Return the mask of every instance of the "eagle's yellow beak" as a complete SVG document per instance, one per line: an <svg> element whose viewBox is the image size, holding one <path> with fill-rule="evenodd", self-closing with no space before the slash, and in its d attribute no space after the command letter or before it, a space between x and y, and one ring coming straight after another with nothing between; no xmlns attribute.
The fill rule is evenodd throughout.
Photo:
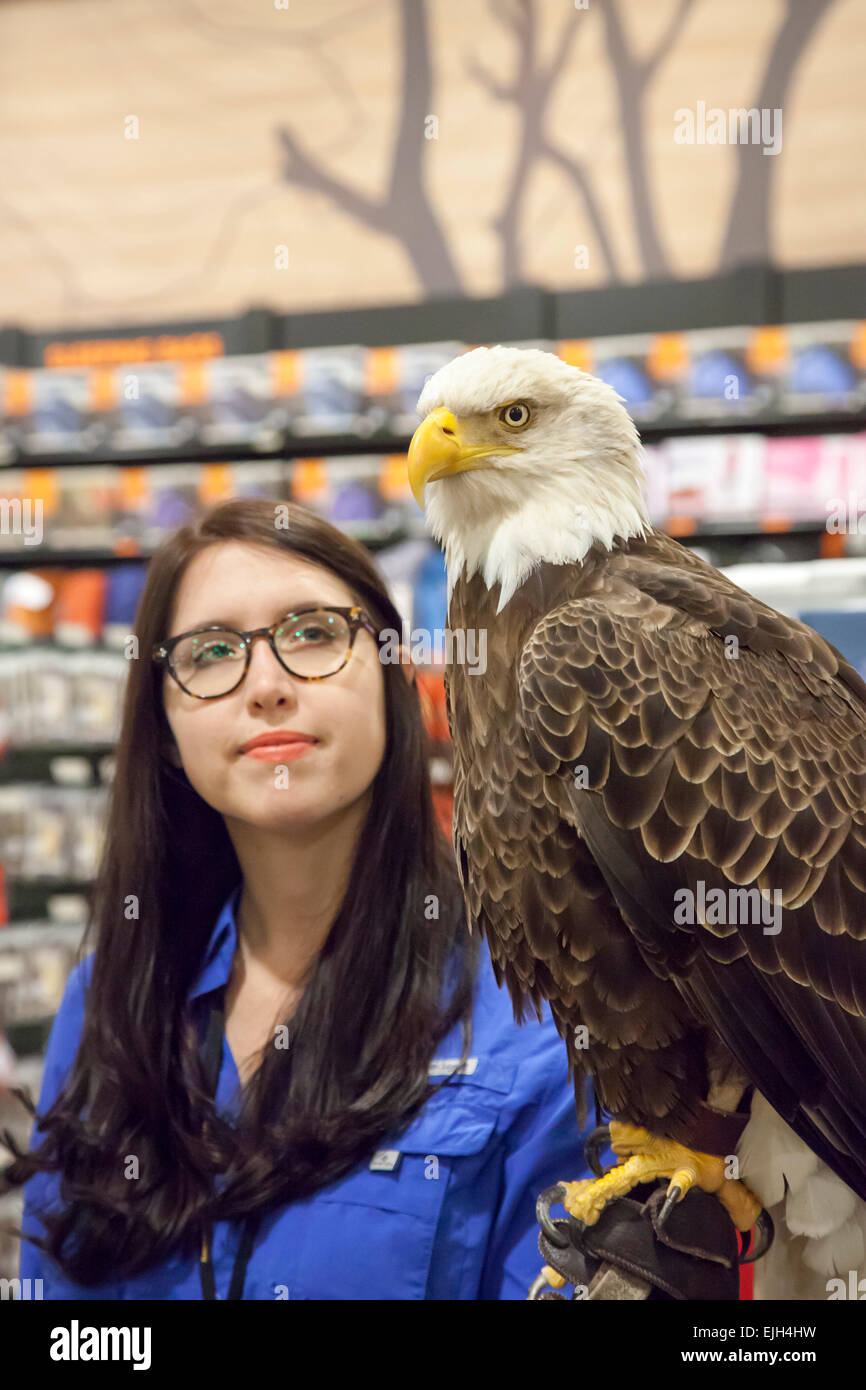
<svg viewBox="0 0 866 1390"><path fill-rule="evenodd" d="M478 461L489 455L515 452L510 446L496 445L466 446L461 439L459 425L452 412L445 406L432 410L414 433L408 452L408 474L411 490L418 505L423 511L425 486L427 482L465 471L488 468L492 465Z"/></svg>

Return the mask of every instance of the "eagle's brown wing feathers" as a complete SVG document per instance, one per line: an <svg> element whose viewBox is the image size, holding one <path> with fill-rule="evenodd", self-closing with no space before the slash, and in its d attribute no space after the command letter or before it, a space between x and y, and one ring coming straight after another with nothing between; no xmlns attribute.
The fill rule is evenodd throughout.
<svg viewBox="0 0 866 1390"><path fill-rule="evenodd" d="M623 1112L630 1097L640 1096L635 1120L651 1125L664 1121L669 1132L686 1134L693 1117L693 1103L707 1094L706 1025L697 1019L671 980L652 976L585 841L577 831L565 780L548 777L528 744L520 713L514 657L528 618L516 605L508 605L492 626L485 674L471 675L460 665L448 669L446 682L455 754L454 809L454 849L471 925L487 939L497 981L508 986L518 1020L548 999L576 1075L575 1091L581 1123L586 1123L584 1076L592 1070L604 1105L614 1113ZM458 628L480 595L458 587L449 617ZM593 1039L591 1062L578 1029L585 1027Z"/></svg>
<svg viewBox="0 0 866 1390"><path fill-rule="evenodd" d="M612 560L602 590L564 602L540 620L523 646L518 673L523 729L535 769L566 792L565 817L578 829L646 967L672 980L695 1014L710 1024L773 1105L861 1196L866 1194L866 813L866 687L839 655L812 631L760 604L698 561L670 566L662 542ZM768 914L762 921L676 924L677 890L701 891L754 886L780 894L781 930Z"/></svg>

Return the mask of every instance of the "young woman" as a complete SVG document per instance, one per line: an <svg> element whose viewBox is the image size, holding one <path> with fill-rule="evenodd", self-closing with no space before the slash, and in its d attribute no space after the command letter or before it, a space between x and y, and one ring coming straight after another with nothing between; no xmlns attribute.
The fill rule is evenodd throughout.
<svg viewBox="0 0 866 1390"><path fill-rule="evenodd" d="M378 633L401 630L400 618L364 549L306 510L254 499L222 504L168 538L152 561L138 608L104 851L88 928L96 949L73 969L52 1030L29 1155L17 1151L5 1178L25 1186L21 1278L42 1278L45 1299L523 1299L541 1269L534 1203L556 1180L587 1176L564 1049L550 1016L518 1026L506 990L498 990L486 947L469 935L452 852L435 819L428 776L426 739L411 660L383 660Z"/></svg>

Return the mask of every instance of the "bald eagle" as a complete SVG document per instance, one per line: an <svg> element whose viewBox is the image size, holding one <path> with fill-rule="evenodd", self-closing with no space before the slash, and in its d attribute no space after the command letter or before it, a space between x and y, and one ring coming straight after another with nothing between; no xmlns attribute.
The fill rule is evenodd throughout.
<svg viewBox="0 0 866 1390"><path fill-rule="evenodd" d="M606 384L545 351L500 346L470 350L435 372L421 393L408 462L411 489L446 557L449 631L487 631L486 671L451 662L445 676L454 759L454 845L470 925L487 939L498 982L509 990L518 1022L547 1001L566 1046L581 1125L587 1074L610 1122L614 1152L627 1160L601 1190L595 1182L564 1183L566 1208L577 1219L593 1225L610 1195L625 1195L635 1183L667 1176L674 1199L695 1183L718 1196L741 1231L749 1230L762 1204L775 1217L777 1263L758 1296L827 1298L831 1277L866 1271L866 684L843 656L807 626L772 610L651 524L644 500L639 437L620 397Z"/></svg>

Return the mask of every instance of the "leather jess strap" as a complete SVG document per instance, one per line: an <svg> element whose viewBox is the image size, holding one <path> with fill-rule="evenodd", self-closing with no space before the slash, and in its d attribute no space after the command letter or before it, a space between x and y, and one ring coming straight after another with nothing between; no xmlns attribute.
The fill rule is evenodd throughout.
<svg viewBox="0 0 866 1390"><path fill-rule="evenodd" d="M747 1109L734 1112L723 1111L702 1101L695 1108L695 1117L688 1127L688 1146L700 1152L720 1156L726 1156L734 1154L742 1134L750 1118L750 1104L754 1087L749 1087L740 1104L746 1103Z"/></svg>
<svg viewBox="0 0 866 1390"><path fill-rule="evenodd" d="M750 1118L750 1105L754 1087L750 1085L740 1101L748 1108L734 1112L725 1111L701 1101L694 1104L689 1120L678 1127L676 1133L667 1130L668 1137L698 1152L725 1157L734 1154L742 1134ZM633 1123L628 1117L622 1116L624 1123Z"/></svg>

